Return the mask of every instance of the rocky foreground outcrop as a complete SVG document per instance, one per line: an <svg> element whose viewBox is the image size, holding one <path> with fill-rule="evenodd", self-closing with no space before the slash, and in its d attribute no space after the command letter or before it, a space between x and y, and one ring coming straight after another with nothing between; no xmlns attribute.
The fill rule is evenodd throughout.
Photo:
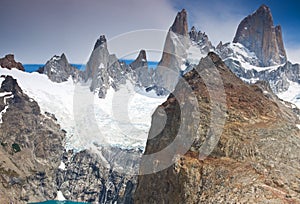
<svg viewBox="0 0 300 204"><path fill-rule="evenodd" d="M280 26L274 26L273 19L270 8L263 4L258 10L244 19L242 21L239 25L235 36L233 42L242 44L251 51L254 52L260 61L260 66L268 66L286 63L287 59L282 37L282 31Z"/></svg>
<svg viewBox="0 0 300 204"><path fill-rule="evenodd" d="M0 58L0 65L2 68L13 69L11 68L16 68L22 71L26 71L25 70L22 64L23 63L17 62L15 61L14 56L13 54L9 54L4 57L5 58Z"/></svg>
<svg viewBox="0 0 300 204"><path fill-rule="evenodd" d="M9 76L1 76L2 85L0 89L0 115L1 119L0 126L0 189L0 203L26 203L29 201L42 201L56 198L57 188L55 178L55 172L60 163L60 159L63 153L63 142L65 134L57 123L55 117L50 114L42 115L38 104L24 93L18 85L16 80Z"/></svg>
<svg viewBox="0 0 300 204"><path fill-rule="evenodd" d="M153 116L152 123L144 155L142 159L140 174L134 199L135 203L300 203L300 153L299 149L300 143L300 132L296 124L300 124L299 115L294 114L298 109L292 109L291 105L280 100L273 94L265 83L260 83L256 85L247 85L233 74L216 54L210 52L207 57L202 59L197 67L183 76L184 80L180 81L173 92L165 103L158 107ZM156 131L162 129L162 123L165 119L166 125L160 133ZM218 77L222 80L224 88L220 88ZM168 150L169 147L179 140L177 146ZM220 138L216 137L217 131L222 129ZM169 168L161 168L171 161ZM187 153L180 154L186 147ZM222 114L225 118L225 123L222 123ZM213 150L207 157L208 150ZM155 155L162 153L160 158ZM186 146L188 142L192 146ZM157 173L148 174L152 171Z"/></svg>

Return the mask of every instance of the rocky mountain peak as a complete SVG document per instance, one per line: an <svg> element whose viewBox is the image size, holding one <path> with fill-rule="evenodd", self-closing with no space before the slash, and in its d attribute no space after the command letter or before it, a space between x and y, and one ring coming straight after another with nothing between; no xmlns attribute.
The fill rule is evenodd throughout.
<svg viewBox="0 0 300 204"><path fill-rule="evenodd" d="M175 33L186 36L188 35L188 28L187 17L187 13L185 9L181 9L183 10L180 12L178 12L173 24L170 29L172 31Z"/></svg>
<svg viewBox="0 0 300 204"><path fill-rule="evenodd" d="M68 61L66 56L63 52L60 57L63 61Z"/></svg>
<svg viewBox="0 0 300 204"><path fill-rule="evenodd" d="M148 68L148 64L145 50L141 50L139 53L138 57L130 64L131 69L135 72L137 79L136 81L139 86L146 87L150 86L152 83L152 77L149 69Z"/></svg>
<svg viewBox="0 0 300 204"><path fill-rule="evenodd" d="M220 41L216 48L218 50L222 48L223 47L223 43L224 42Z"/></svg>
<svg viewBox="0 0 300 204"><path fill-rule="evenodd" d="M236 43L240 43L250 50L250 51L254 52L260 61L260 66L268 66L285 63L287 59L286 54L283 43L282 37L281 26L274 26L273 19L270 8L263 4L262 6L252 14L243 19L239 25L235 36L233 42Z"/></svg>
<svg viewBox="0 0 300 204"><path fill-rule="evenodd" d="M77 68L70 65L65 54L63 53L62 52L61 56L55 55L49 60L46 63L44 67L41 67L38 71L39 73L47 75L51 81L56 82L58 83L63 82L68 80L70 76L76 81L80 79L82 74Z"/></svg>
<svg viewBox="0 0 300 204"><path fill-rule="evenodd" d="M105 35L101 35L97 41L96 42L95 47L94 45L94 50L99 47L102 47L107 48L107 41Z"/></svg>
<svg viewBox="0 0 300 204"><path fill-rule="evenodd" d="M13 54L9 54L4 57L5 58L0 58L0 65L2 68L13 69L11 68L16 68L22 71L26 71L25 70L23 66L20 62L16 62L14 58L14 55Z"/></svg>
<svg viewBox="0 0 300 204"><path fill-rule="evenodd" d="M190 44L190 40L188 34L187 12L183 8L182 11L178 13L174 21L174 22L170 28L165 41L162 57L155 72L154 77L154 83L159 87L167 90L171 92L173 91L177 82L180 70L183 63L183 60L187 58L187 50Z"/></svg>
<svg viewBox="0 0 300 204"><path fill-rule="evenodd" d="M139 53L139 54L136 60L139 61L147 61L146 51L145 50L141 50Z"/></svg>
<svg viewBox="0 0 300 204"><path fill-rule="evenodd" d="M271 15L271 11L269 7L267 5L263 4L258 8L257 12L268 13L266 14Z"/></svg>
<svg viewBox="0 0 300 204"><path fill-rule="evenodd" d="M87 63L86 68L83 74L84 76L84 81L91 81L90 90L93 92L98 94L99 98L105 98L108 88L112 87L116 90L118 90L119 86L126 83L126 78L127 78L126 74L130 71L125 63L120 63L116 55L114 54L110 54L107 48L107 41L104 35L101 35L95 44L94 49Z"/></svg>
<svg viewBox="0 0 300 204"><path fill-rule="evenodd" d="M138 68L140 68L146 66L147 66L147 61L146 52L145 50L141 50L139 53L138 57L130 64L130 67L134 70Z"/></svg>
<svg viewBox="0 0 300 204"><path fill-rule="evenodd" d="M206 53L210 52L209 51L214 49L214 48L206 33L205 32L197 31L197 30L193 25L189 33L189 35L190 39L194 42L199 46L200 50Z"/></svg>

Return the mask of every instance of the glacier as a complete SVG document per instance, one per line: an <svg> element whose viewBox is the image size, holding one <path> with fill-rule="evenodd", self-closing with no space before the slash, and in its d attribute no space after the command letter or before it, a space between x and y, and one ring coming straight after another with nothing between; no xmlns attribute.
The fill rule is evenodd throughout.
<svg viewBox="0 0 300 204"><path fill-rule="evenodd" d="M105 99L100 99L90 91L88 83L74 83L71 77L65 82L59 83L52 82L46 75L33 72L29 73L14 69L9 70L0 68L0 75L9 75L16 79L19 85L28 96L33 99L39 104L42 113L48 112L54 114L58 122L66 132L65 148L80 151L86 149L90 149L95 150L97 145L103 145L116 146L121 148L143 150L146 144L148 133L151 123L151 117L156 108L166 100L166 96L158 96L154 93L146 93L143 89L138 89L129 81L124 85L120 86L120 88L117 92L112 88L109 89ZM97 129L91 129L94 125Z"/></svg>

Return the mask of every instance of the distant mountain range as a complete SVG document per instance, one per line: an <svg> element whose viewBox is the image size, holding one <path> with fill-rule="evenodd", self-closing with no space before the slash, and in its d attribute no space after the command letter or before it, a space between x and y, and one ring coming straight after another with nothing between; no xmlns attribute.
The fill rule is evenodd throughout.
<svg viewBox="0 0 300 204"><path fill-rule="evenodd" d="M30 72L29 73L37 71L38 69L46 65L44 64L23 64L23 66L26 72ZM84 64L74 64L70 63L71 66L75 67L80 70L82 71L85 70L86 65ZM152 61L148 61L148 64L149 68L155 68L157 66L158 62ZM127 64L129 64L133 62L135 60L128 60L130 59L124 60L121 59L121 61L123 61Z"/></svg>

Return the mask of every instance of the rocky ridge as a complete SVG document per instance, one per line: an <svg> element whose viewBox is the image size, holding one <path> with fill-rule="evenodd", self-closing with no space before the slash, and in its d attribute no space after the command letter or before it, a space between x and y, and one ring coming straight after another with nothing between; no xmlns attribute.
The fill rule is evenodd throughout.
<svg viewBox="0 0 300 204"><path fill-rule="evenodd" d="M134 170L133 169L138 168L138 162L142 152L130 152L135 155L131 161L128 157L128 152L131 151L112 147L102 147L100 152L96 153L92 151L86 150L75 153L74 151L65 152L62 159L65 165L64 169L58 169L56 176L58 189L62 192L66 199L75 201L97 203L126 203L130 204L133 203L132 197L136 187L136 181L137 177L128 173ZM118 165L128 168L129 172L118 171Z"/></svg>
<svg viewBox="0 0 300 204"><path fill-rule="evenodd" d="M149 168L153 168L153 172L169 156L174 163L168 168L153 174L139 176L137 189L135 193L135 203L191 203L246 202L263 203L267 202L282 203L300 203L299 190L300 185L298 177L300 171L299 160L300 130L295 124L299 124L299 118L290 107L280 100L272 92L268 92L262 85L247 85L233 74L216 54L210 52L207 57L201 60L197 68L183 75L196 96L200 114L180 115L180 107L179 100L183 104L191 103L186 91L183 87L183 82L177 85L174 93L170 95L167 101L159 107L154 114L145 153L146 156L160 151L172 143L178 134L178 127L187 124L186 128L190 133L182 142L192 139L194 141L188 151L183 155L176 154L178 148L174 150L173 154L163 156L160 160L145 166L142 165L141 174ZM217 77L219 71L225 90L227 111L225 111L226 121L222 130L222 134L211 154L207 157L202 157L201 145L209 138L212 143L216 142L214 137L210 135L209 126L212 101L203 77ZM220 102L223 96L214 80L208 80L210 88L214 90L214 100L220 105L217 111L226 110ZM159 123L161 112L166 112L167 122L165 127L155 138L151 134L151 130L156 130ZM189 120L194 121L201 120L196 132L195 127ZM220 126L220 120L215 120L213 126Z"/></svg>

